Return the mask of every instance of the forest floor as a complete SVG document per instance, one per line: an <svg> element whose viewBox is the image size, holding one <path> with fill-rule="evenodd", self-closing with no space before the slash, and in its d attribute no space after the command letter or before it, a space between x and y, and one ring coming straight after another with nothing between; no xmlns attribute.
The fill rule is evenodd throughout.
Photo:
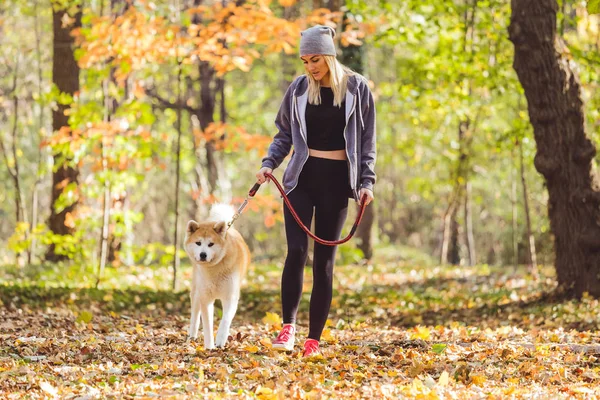
<svg viewBox="0 0 600 400"><path fill-rule="evenodd" d="M525 269L486 267L439 267L399 261L394 251L385 251L369 265L338 266L335 272L335 289L330 318L322 340L322 356L303 360L299 349L307 332L308 299L311 285L310 270L306 269L305 288L299 315L299 333L295 351L288 353L275 352L269 342L279 328L279 295L280 265L255 264L249 271L231 333L232 338L224 350L205 350L201 343L186 343L189 307L188 290L167 291L169 269L111 267L101 289L91 289L92 283L72 278L73 270L39 270L34 274L5 267L0 274L0 398L16 399L29 398L93 399L98 398L257 398L262 399L383 398L463 399L486 398L600 398L600 308L597 300L586 297L580 301L564 300L555 295L552 268L542 268L540 278L534 281ZM190 268L182 268L182 287L189 286Z"/></svg>

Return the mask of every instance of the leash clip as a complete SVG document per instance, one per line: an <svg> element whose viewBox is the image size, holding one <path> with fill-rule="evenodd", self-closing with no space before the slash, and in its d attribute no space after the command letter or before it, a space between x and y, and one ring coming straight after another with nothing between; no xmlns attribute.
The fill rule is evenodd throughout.
<svg viewBox="0 0 600 400"><path fill-rule="evenodd" d="M254 196L262 184L256 183L250 190L248 194L245 199L236 212L233 216L231 221L227 223L227 231L239 217L242 213L248 204L249 202Z"/></svg>

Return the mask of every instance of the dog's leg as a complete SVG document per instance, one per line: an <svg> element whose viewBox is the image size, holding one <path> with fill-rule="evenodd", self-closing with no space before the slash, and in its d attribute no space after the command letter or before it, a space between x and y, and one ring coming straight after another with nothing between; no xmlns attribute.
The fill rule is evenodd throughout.
<svg viewBox="0 0 600 400"><path fill-rule="evenodd" d="M191 300L191 313L190 324L188 334L188 339L192 340L197 338L200 323L201 313L200 306L201 308L200 301L200 294L193 290L190 294Z"/></svg>
<svg viewBox="0 0 600 400"><path fill-rule="evenodd" d="M216 347L224 347L227 341L232 321L235 315L237 308L239 298L239 294L233 294L228 298L223 298L222 300L223 312L221 322L220 322L216 337Z"/></svg>
<svg viewBox="0 0 600 400"><path fill-rule="evenodd" d="M208 350L209 349L214 349L213 323L214 305L214 300L209 303L202 303L200 308L201 310L201 314L203 330L204 338L204 348Z"/></svg>

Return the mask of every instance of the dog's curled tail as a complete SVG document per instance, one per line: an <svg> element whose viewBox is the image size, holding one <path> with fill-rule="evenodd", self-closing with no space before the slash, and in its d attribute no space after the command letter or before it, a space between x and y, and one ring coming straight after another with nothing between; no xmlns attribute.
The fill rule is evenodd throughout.
<svg viewBox="0 0 600 400"><path fill-rule="evenodd" d="M209 214L209 220L217 222L229 222L232 220L235 213L235 209L231 205L223 203L214 203L211 207Z"/></svg>

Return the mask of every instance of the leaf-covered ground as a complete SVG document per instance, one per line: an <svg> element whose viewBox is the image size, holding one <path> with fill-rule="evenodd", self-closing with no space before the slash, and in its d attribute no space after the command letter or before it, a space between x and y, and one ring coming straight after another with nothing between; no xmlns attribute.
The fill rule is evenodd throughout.
<svg viewBox="0 0 600 400"><path fill-rule="evenodd" d="M372 266L340 266L336 271L334 302L322 346L322 356L308 360L300 358L300 342L293 353L279 353L270 349L270 339L278 330L279 301L278 284L281 275L278 266L254 265L248 276L232 330L232 339L224 350L205 351L200 343L186 343L189 303L187 291L157 290L167 285L168 270L124 269L113 271L105 286L112 289L88 290L81 281L71 288L54 285L48 276L37 276L37 285L16 273L3 275L0 288L0 398L36 398L87 399L100 398L249 398L272 399L303 398L460 398L600 398L600 345L598 301L586 297L580 302L561 300L552 294L554 287L550 269L542 271L542 280L534 281L522 271L509 268L460 268L405 265L391 256L377 259ZM306 270L306 287L299 317L299 340L305 337L311 272ZM183 282L190 271L186 267Z"/></svg>

